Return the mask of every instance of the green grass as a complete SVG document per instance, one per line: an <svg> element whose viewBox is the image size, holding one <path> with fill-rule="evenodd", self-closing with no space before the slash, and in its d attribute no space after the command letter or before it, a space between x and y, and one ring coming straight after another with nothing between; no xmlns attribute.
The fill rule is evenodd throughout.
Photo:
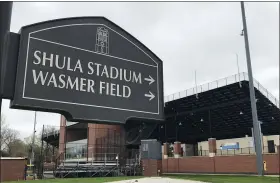
<svg viewBox="0 0 280 183"><path fill-rule="evenodd" d="M163 177L182 179L195 180L199 181L203 181L213 183L280 183L280 181L279 177L266 177L248 176L226 175L167 175ZM58 179L38 180L24 181L4 182L5 183L102 183L115 181L126 180L144 178L142 177L135 177L131 176L133 177L112 177L90 178L72 178Z"/></svg>
<svg viewBox="0 0 280 183"><path fill-rule="evenodd" d="M20 181L2 182L5 183L102 183L114 181L128 180L132 179L143 178L141 177L132 176L130 177L107 177L89 178L67 178L63 179L57 178L59 179L54 179L36 180Z"/></svg>
<svg viewBox="0 0 280 183"><path fill-rule="evenodd" d="M250 176L246 176L228 175L168 175L165 177L174 178L184 179L193 180L202 181L214 183L280 183L280 181L279 177L264 177Z"/></svg>

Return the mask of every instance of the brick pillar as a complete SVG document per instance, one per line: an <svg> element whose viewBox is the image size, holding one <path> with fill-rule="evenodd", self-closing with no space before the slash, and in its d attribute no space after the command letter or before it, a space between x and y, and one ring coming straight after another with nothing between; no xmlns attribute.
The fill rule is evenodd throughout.
<svg viewBox="0 0 280 183"><path fill-rule="evenodd" d="M169 148L170 147L169 143L164 143L163 146L163 158L166 159L168 158Z"/></svg>
<svg viewBox="0 0 280 183"><path fill-rule="evenodd" d="M88 156L88 161L94 161L95 159L95 157L94 157L96 149L95 148L96 140L96 136L97 134L95 132L95 124L88 124L88 150L87 154L88 152L87 158Z"/></svg>
<svg viewBox="0 0 280 183"><path fill-rule="evenodd" d="M174 142L174 156L175 158L179 158L181 155L181 142Z"/></svg>
<svg viewBox="0 0 280 183"><path fill-rule="evenodd" d="M146 159L144 159L143 161L142 159L143 174L145 177L160 176L162 175L162 160Z"/></svg>
<svg viewBox="0 0 280 183"><path fill-rule="evenodd" d="M214 157L216 153L217 148L216 147L216 139L214 138L210 138L208 139L209 153L209 157Z"/></svg>
<svg viewBox="0 0 280 183"><path fill-rule="evenodd" d="M65 154L66 142L66 135L65 137L66 131L66 121L65 117L61 115L60 124L60 128L59 143L59 152L58 156L60 156L60 159L64 159Z"/></svg>

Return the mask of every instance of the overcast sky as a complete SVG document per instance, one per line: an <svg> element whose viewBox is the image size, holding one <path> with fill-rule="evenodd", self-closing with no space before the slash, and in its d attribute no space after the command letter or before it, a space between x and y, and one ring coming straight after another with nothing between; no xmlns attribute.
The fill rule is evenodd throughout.
<svg viewBox="0 0 280 183"><path fill-rule="evenodd" d="M163 60L164 72L164 85L165 95L171 94L186 89L191 88L195 85L194 78L194 72L197 71L197 83L202 84L232 75L237 73L236 59L235 52L239 55L240 72L247 72L244 42L244 38L240 36L242 25L240 3L236 2L224 2L208 3L202 2L198 3L190 2L157 2L153 3L147 2L81 2L77 3L71 2L15 2L12 15L11 28L11 32L18 32L22 26L42 21L59 18L79 16L103 16L116 23L138 39L155 53L159 57ZM269 2L265 3L255 2L249 2L245 4L252 64L254 77L278 99L279 93L279 6L277 2ZM26 111L9 109L9 101L4 100L2 109L7 121L11 127L19 131L22 138L32 133L34 117L34 111ZM37 131L41 130L43 124L59 126L59 114L41 113L37 114Z"/></svg>

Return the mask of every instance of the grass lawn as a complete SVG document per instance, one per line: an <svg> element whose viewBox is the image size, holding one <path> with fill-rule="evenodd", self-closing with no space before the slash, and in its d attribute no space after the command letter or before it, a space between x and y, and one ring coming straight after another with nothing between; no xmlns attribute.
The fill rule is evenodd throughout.
<svg viewBox="0 0 280 183"><path fill-rule="evenodd" d="M173 178L185 179L192 180L202 181L214 183L280 183L280 181L279 177L264 177L250 176L246 176L228 175L166 175L166 177Z"/></svg>
<svg viewBox="0 0 280 183"><path fill-rule="evenodd" d="M129 176L131 177L107 177L89 178L71 178L59 179L61 178L55 179L51 179L39 180L21 181L3 182L4 183L102 183L114 181L127 180L141 178L143 177Z"/></svg>
<svg viewBox="0 0 280 183"><path fill-rule="evenodd" d="M167 175L163 177L165 177L181 179L193 180L209 182L214 183L280 183L280 181L279 177L268 177L246 176L224 175ZM126 180L142 178L144 177L136 177L130 176L132 177L114 177L92 178L79 178L51 179L39 180L23 181L7 182L3 182L6 183L102 183L115 181Z"/></svg>

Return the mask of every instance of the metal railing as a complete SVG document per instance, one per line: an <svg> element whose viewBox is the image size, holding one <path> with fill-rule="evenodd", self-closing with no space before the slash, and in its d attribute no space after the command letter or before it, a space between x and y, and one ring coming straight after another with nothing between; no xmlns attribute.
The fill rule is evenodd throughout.
<svg viewBox="0 0 280 183"><path fill-rule="evenodd" d="M245 148L227 149L216 149L215 157L216 156L222 156L239 155L255 155L256 153L254 147L245 147ZM181 152L181 156L184 157L202 156L209 156L209 150L197 150L196 152L192 151L185 152ZM265 146L262 148L263 154L277 154L278 152L278 147L279 146L275 145L274 152L270 152L268 146ZM174 154L172 150L168 153L168 157L171 158L175 157L174 156ZM162 155L163 157L163 154Z"/></svg>
<svg viewBox="0 0 280 183"><path fill-rule="evenodd" d="M116 161L119 154L117 153L95 153L91 152L93 153L83 153L75 154L75 156L68 154L70 153L65 153L65 162L70 161L75 161L79 162L79 161L96 162L112 162Z"/></svg>
<svg viewBox="0 0 280 183"><path fill-rule="evenodd" d="M164 102L167 102L175 100L189 96L195 95L200 93L212 90L225 86L239 82L244 81L249 81L248 74L244 72L241 72L243 73L233 75L228 77L211 82L204 84L179 92L169 95L165 96L164 98ZM270 101L272 103L279 108L279 100L278 100L266 89L256 80L254 79L253 84L254 82L254 87L260 91L263 95L267 97Z"/></svg>
<svg viewBox="0 0 280 183"><path fill-rule="evenodd" d="M83 173L88 174L86 175L90 177L97 176L109 176L136 175L141 175L142 171L140 158L139 154L135 154L134 158L127 158L131 157L123 154L109 153L95 153L93 152L88 154L84 153L77 157L68 159L66 157L66 153L61 153L57 159L55 165L53 169L53 173L54 177L59 177L63 178L69 176L74 176L79 177L79 173ZM88 158L82 158L86 156Z"/></svg>
<svg viewBox="0 0 280 183"><path fill-rule="evenodd" d="M252 147L247 147L245 148L229 149L221 150L223 149L217 149L216 152L216 156L221 156L238 155L252 155L256 154L255 149ZM198 152L198 156L209 156L209 151L207 150L199 150ZM268 154L270 153L268 148L269 147L265 146L263 148L263 154ZM273 153L277 153L277 147L275 144L275 152Z"/></svg>

